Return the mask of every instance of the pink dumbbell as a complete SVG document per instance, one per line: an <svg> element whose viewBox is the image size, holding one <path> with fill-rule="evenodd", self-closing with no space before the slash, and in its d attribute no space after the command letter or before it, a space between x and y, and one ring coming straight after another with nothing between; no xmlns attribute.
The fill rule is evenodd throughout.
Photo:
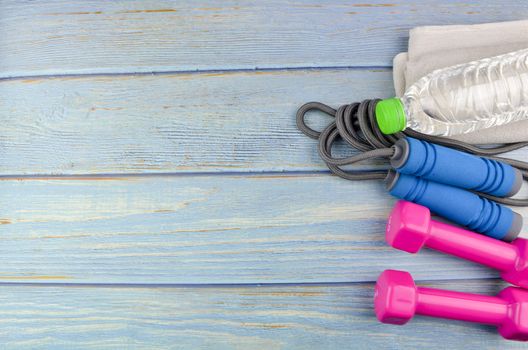
<svg viewBox="0 0 528 350"><path fill-rule="evenodd" d="M406 201L398 201L390 214L386 228L386 240L388 244L395 248L411 253L415 253L423 246L482 264L500 270L502 279L514 284L528 289L528 240L520 238L508 243L447 224L431 220L429 208Z"/></svg>
<svg viewBox="0 0 528 350"><path fill-rule="evenodd" d="M379 277L376 285L374 301L376 316L382 322L402 325L406 323L416 314L487 324L497 326L500 334L507 339L527 341L528 337L528 291L515 287L508 287L504 289L495 297L421 287L416 287L411 275L405 271L385 270Z"/></svg>

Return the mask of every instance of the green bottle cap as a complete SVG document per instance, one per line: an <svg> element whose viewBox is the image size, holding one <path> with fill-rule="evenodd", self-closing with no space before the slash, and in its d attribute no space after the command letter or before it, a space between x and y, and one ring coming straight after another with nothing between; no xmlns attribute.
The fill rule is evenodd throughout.
<svg viewBox="0 0 528 350"><path fill-rule="evenodd" d="M382 100L377 103L375 110L376 119L379 127L381 131L385 134L393 134L402 131L406 128L406 118L404 110L403 105L400 99L395 97L396 98L391 98Z"/></svg>

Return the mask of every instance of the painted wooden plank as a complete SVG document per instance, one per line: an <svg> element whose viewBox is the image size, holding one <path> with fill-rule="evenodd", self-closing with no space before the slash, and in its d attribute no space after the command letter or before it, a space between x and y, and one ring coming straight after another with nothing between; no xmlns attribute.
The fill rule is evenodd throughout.
<svg viewBox="0 0 528 350"><path fill-rule="evenodd" d="M316 152L316 142L302 135L295 126L295 110L305 102L318 99L334 104L381 95L385 97L391 95L391 73L387 70L376 71L335 70L331 71L294 71L156 75L152 76L118 76L0 81L0 121L2 128L0 139L2 162L0 174L156 173L161 172L275 171L325 169ZM330 121L329 117L319 116L318 120L321 127Z"/></svg>
<svg viewBox="0 0 528 350"><path fill-rule="evenodd" d="M523 343L503 340L493 327L417 316L405 326L384 325L377 322L372 309L373 284L354 284L341 286L294 286L175 288L114 288L39 286L0 286L1 339L3 349L32 349L36 348L65 349L114 349L118 348L137 349L165 348L170 349L379 349L425 349L429 348L462 349L519 349L525 347ZM427 286L487 294L495 294L502 285L496 281L457 281L453 282L436 282Z"/></svg>
<svg viewBox="0 0 528 350"><path fill-rule="evenodd" d="M2 128L0 135L1 157L0 174L51 174L196 172L299 171L326 170L316 151L316 142L302 135L295 126L295 113L298 107L307 101L320 100L335 106L345 103L375 97L388 97L392 95L391 73L387 70L311 70L305 71L246 72L203 74L178 74L147 76L119 76L17 80L0 82L0 121ZM320 128L331 120L327 117L314 115L310 118ZM520 158L527 158L527 150L515 153Z"/></svg>
<svg viewBox="0 0 528 350"><path fill-rule="evenodd" d="M358 282L375 280L379 272L387 268L397 268L411 271L420 279L463 279L497 277L496 271L425 249L415 256L389 248L384 241L384 226L394 200L386 194L380 182L348 182L324 174L296 176L179 176L112 178L68 178L0 180L1 235L0 256L0 281L44 281L88 283L252 283L301 282ZM528 213L526 208L518 210L525 217Z"/></svg>
<svg viewBox="0 0 528 350"><path fill-rule="evenodd" d="M2 50L0 57L0 77L61 74L170 71L179 70L241 69L319 66L391 66L393 55L405 49L409 29L419 25L464 24L523 19L528 15L528 9L522 1L494 1L484 0L468 2L431 0L415 2L400 0L388 2L344 1L269 1L265 3L250 1L209 1L205 2L165 0L139 1L94 1L76 0L32 1L7 0L0 2L0 43Z"/></svg>

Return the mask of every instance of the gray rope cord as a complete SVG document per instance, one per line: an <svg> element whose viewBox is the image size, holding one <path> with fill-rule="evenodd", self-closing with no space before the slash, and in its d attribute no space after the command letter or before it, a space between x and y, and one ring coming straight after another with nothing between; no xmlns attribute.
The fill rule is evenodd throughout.
<svg viewBox="0 0 528 350"><path fill-rule="evenodd" d="M388 135L383 134L379 128L375 119L375 107L380 99L373 99L341 106L337 110L320 102L309 102L300 107L296 116L296 123L299 130L309 137L318 141L318 153L327 166L335 175L348 180L364 180L385 179L390 168L377 170L343 170L342 167L373 158L390 158L394 153L393 144L399 139L406 136L445 146L476 155L508 163L522 172L524 180L528 179L528 163L522 161L500 157L495 155L515 150L528 146L528 142L511 143L493 147L482 147L451 139L423 134L407 128L403 133ZM321 132L314 130L307 125L305 119L306 113L313 110L322 112L329 116L334 117L335 121L331 123ZM332 156L332 146L340 137L350 146L363 153L343 158L336 158ZM515 206L528 206L528 199L515 199L498 197L476 191L472 191L480 196L503 204Z"/></svg>

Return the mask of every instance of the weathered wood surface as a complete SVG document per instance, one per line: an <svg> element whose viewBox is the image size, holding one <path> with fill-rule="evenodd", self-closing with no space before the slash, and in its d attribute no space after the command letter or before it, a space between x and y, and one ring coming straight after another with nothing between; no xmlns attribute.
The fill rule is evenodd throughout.
<svg viewBox="0 0 528 350"><path fill-rule="evenodd" d="M73 179L15 180L0 181L0 198L2 243L0 247L0 281L40 280L79 283L214 283L341 282L374 281L381 270L389 267L410 270L419 279L464 279L497 276L496 271L425 249L416 256L387 247L384 238L384 228L393 200L377 182L348 182L324 174L307 176L186 176Z"/></svg>
<svg viewBox="0 0 528 350"><path fill-rule="evenodd" d="M410 2L403 0L389 2L356 0L328 1L209 1L205 2L156 0L144 1L93 1L77 0L35 1L3 0L0 15L0 43L3 53L0 57L0 77L59 74L110 73L226 69L239 69L328 66L390 66L395 53L405 50L408 30L418 25L473 23L482 23L491 21L525 19L528 11L523 1L492 1L484 0L468 2L431 0Z"/></svg>
<svg viewBox="0 0 528 350"><path fill-rule="evenodd" d="M3 348L29 349L40 348L65 349L150 349L155 348L178 349L407 349L525 349L525 343L503 341L493 327L422 317L417 317L405 326L384 325L377 322L372 310L373 284L352 284L347 285L236 287L180 287L170 288L136 287L132 288L114 287L0 286L1 339ZM463 282L436 282L427 286L487 294L495 294L502 285L495 280Z"/></svg>
<svg viewBox="0 0 528 350"><path fill-rule="evenodd" d="M0 81L0 120L2 124L0 139L2 162L0 166L0 175L54 174L226 172L297 171L327 170L316 151L316 142L300 133L295 126L295 114L298 107L307 101L320 100L334 106L368 98L389 97L393 94L391 72L387 70L339 70L327 70L177 74L146 76L123 76L40 78ZM330 117L312 112L307 119L319 129L331 121ZM518 158L527 157L527 149L513 153ZM363 168L371 166L369 162L357 166Z"/></svg>
<svg viewBox="0 0 528 350"><path fill-rule="evenodd" d="M0 81L0 107L2 159L0 174L59 174L189 172L317 170L327 169L317 155L316 142L300 133L295 126L295 115L297 108L307 101L319 99L335 104L376 96L391 97L391 71L324 70L318 71L247 72L140 76L71 77ZM311 119L320 127L331 121L330 117L312 115Z"/></svg>
<svg viewBox="0 0 528 350"><path fill-rule="evenodd" d="M491 327L420 318L403 327L378 324L372 312L373 282L385 267L412 271L417 280L436 280L434 286L491 294L500 288L494 271L428 250L412 255L387 248L382 234L392 201L379 182L348 182L326 175L313 142L296 131L293 115L300 104L318 99L333 105L393 94L390 67L393 55L406 49L407 29L424 24L479 23L527 18L528 6L519 1L425 1L419 2L309 1L237 2L213 1L197 4L191 1L26 1L0 0L0 157L0 232L2 239L0 246L0 342L3 348L207 348L302 349L519 348L523 344L503 341ZM262 287L235 285L243 283L279 283ZM528 151L517 151L515 157L526 158Z"/></svg>

